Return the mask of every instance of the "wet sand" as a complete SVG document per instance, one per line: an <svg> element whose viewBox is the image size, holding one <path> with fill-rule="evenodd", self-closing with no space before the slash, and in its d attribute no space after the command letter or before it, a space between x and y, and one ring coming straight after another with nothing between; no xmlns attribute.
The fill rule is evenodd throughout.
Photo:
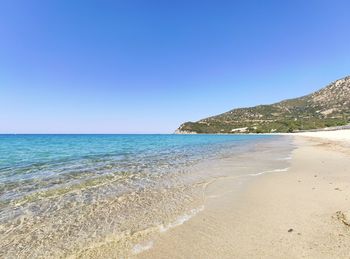
<svg viewBox="0 0 350 259"><path fill-rule="evenodd" d="M241 183L234 179L227 178L215 181L208 185L205 191L204 209L180 226L170 229L148 243L144 245L145 250L135 256L139 258L350 258L350 148L345 136L341 142L335 142L314 132L311 136L295 136L295 143L298 147L293 151L291 163L289 170L285 172L274 172L255 177L247 183Z"/></svg>

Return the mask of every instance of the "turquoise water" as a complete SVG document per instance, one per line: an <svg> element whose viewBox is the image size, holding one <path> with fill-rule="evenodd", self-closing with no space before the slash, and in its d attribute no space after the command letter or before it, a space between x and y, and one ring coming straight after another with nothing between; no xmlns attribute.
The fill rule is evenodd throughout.
<svg viewBox="0 0 350 259"><path fill-rule="evenodd" d="M126 256L121 250L130 247L135 240L141 236L140 231L148 230L172 220L178 215L200 205L200 196L194 188L212 177L235 174L250 174L281 167L281 161L289 155L290 148L284 138L260 135L0 135L0 257L53 257L73 255L88 256L91 250L96 255L95 243L103 244L99 250L111 250L115 254ZM204 162L221 160L230 161L227 169L214 170L206 166L196 169Z"/></svg>
<svg viewBox="0 0 350 259"><path fill-rule="evenodd" d="M56 188L61 184L67 185L72 180L75 185L78 180L83 181L100 176L107 176L111 174L125 173L136 174L145 173L154 175L168 173L178 168L198 160L223 153L235 146L241 146L250 141L269 138L265 136L247 136L241 135L237 136L193 135L0 135L0 202L6 202L22 196L33 191L47 190L51 188Z"/></svg>

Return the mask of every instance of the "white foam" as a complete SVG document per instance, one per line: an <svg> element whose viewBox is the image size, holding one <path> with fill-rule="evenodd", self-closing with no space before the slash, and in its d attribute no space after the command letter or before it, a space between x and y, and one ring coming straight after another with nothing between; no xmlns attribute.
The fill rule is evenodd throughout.
<svg viewBox="0 0 350 259"><path fill-rule="evenodd" d="M289 167L285 168L277 169L266 171L265 171L253 174L249 174L249 176L256 176L268 173L279 172L285 172L289 170Z"/></svg>
<svg viewBox="0 0 350 259"><path fill-rule="evenodd" d="M291 156L287 156L287 157L276 159L279 160L284 160L282 161L286 160L290 160L293 158Z"/></svg>
<svg viewBox="0 0 350 259"><path fill-rule="evenodd" d="M204 206L202 206L196 209L193 209L187 213L183 215L178 217L175 221L164 226L165 225L160 225L159 227L159 231L162 232L164 232L170 229L183 224L185 222L189 220L193 217L198 213L204 209Z"/></svg>
<svg viewBox="0 0 350 259"><path fill-rule="evenodd" d="M289 170L289 167L286 168L276 169L269 171L266 172L285 172Z"/></svg>
<svg viewBox="0 0 350 259"><path fill-rule="evenodd" d="M185 222L189 220L193 217L198 213L204 209L204 206L198 207L200 208L190 210L189 212L183 215L178 217L175 221L166 225L161 225L159 226L159 230L160 232L164 232L170 229L183 224ZM152 241L150 241L146 243L140 243L135 245L132 249L132 253L136 255L152 248L154 242Z"/></svg>
<svg viewBox="0 0 350 259"><path fill-rule="evenodd" d="M138 254L150 249L153 247L153 241L150 241L144 244L136 244L132 249L132 253L134 254Z"/></svg>

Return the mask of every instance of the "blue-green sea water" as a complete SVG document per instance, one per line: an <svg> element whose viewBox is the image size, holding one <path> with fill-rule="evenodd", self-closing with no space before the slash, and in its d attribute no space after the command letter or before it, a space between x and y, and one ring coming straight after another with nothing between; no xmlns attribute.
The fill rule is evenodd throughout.
<svg viewBox="0 0 350 259"><path fill-rule="evenodd" d="M214 177L241 174L248 176L271 170L281 169L290 155L291 145L286 138L261 135L0 135L0 257L26 258L80 256L87 257L104 256L110 253L124 257L141 234L147 235L150 230L170 222L180 214L202 204L196 186ZM218 170L208 166L219 161L229 161L229 165ZM100 244L98 248L94 247L96 243Z"/></svg>

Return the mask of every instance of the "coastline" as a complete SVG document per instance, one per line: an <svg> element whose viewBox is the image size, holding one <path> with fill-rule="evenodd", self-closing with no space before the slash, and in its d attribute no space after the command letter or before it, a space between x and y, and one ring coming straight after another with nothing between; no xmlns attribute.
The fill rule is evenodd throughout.
<svg viewBox="0 0 350 259"><path fill-rule="evenodd" d="M287 172L272 172L255 178L242 188L232 188L238 184L235 180L226 179L213 183L206 191L205 209L179 227L174 228L161 235L154 241L152 249L146 250L139 254L138 258L233 258L257 258L349 258L350 248L350 227L346 224L350 222L349 204L350 194L350 169L349 130L328 132L312 132L288 134L293 136L296 147L292 154L291 165Z"/></svg>

